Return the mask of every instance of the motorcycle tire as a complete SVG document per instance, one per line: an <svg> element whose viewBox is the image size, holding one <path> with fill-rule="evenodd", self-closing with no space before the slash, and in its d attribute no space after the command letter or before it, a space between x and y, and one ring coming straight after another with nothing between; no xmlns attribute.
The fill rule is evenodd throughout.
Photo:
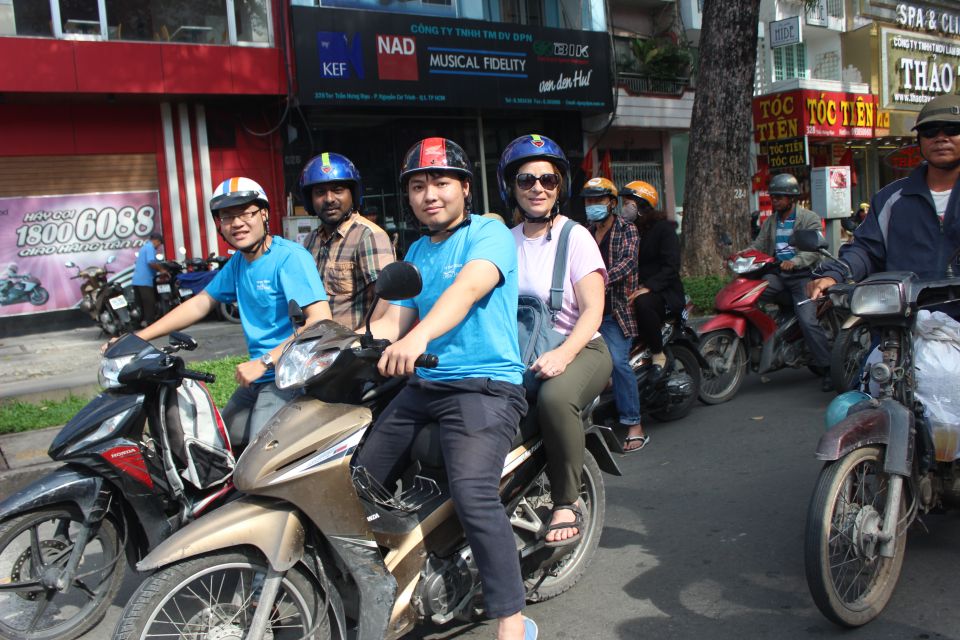
<svg viewBox="0 0 960 640"><path fill-rule="evenodd" d="M49 292L44 288L39 286L30 291L29 298L30 303L36 306L43 306L49 299Z"/></svg>
<svg viewBox="0 0 960 640"><path fill-rule="evenodd" d="M709 365L703 369L699 393L700 402L710 405L724 403L733 398L739 390L746 376L748 364L746 351L743 341L731 329L719 329L700 336L700 352ZM732 366L727 372L717 372L716 367L726 358L727 350L732 347L736 349Z"/></svg>
<svg viewBox="0 0 960 640"><path fill-rule="evenodd" d="M49 591L46 598L44 591L19 591L10 587L20 583L37 583L34 558L39 556L43 570L52 566L64 567L70 558L73 539L84 520L78 512L62 507L35 509L16 516L0 524L0 567L4 567L1 579L6 587L0 596L0 638L7 640L71 640L82 635L94 627L103 619L123 582L125 557L117 527L109 518L104 519L89 540L69 592ZM36 628L46 622L49 626Z"/></svg>
<svg viewBox="0 0 960 640"><path fill-rule="evenodd" d="M238 305L235 303L219 303L219 311L222 318L232 323L241 323Z"/></svg>
<svg viewBox="0 0 960 640"><path fill-rule="evenodd" d="M674 421L687 416L692 409L699 395L702 382L701 369L700 364L695 354L689 349L683 346L671 346L666 348L672 353L674 371L669 375L673 375L677 372L685 373L692 378L692 392L682 403L672 404L663 409L651 411L651 415L660 422Z"/></svg>
<svg viewBox="0 0 960 640"><path fill-rule="evenodd" d="M830 373L834 388L838 394L856 388L863 365L869 354L872 340L867 323L860 323L849 328L841 330L832 347Z"/></svg>
<svg viewBox="0 0 960 640"><path fill-rule="evenodd" d="M193 637L201 627L206 631L203 637L246 637L246 631L255 611L253 579L256 574L266 574L268 563L254 550L243 548L193 558L167 566L146 579L132 596L121 615L113 640L145 640L150 637ZM305 637L318 640L331 639L331 607L324 607L326 601L315 581L302 566L297 565L285 573L274 603L267 634L274 640L293 640ZM195 593L210 594L203 602L196 597ZM318 625L313 624L318 614L324 617Z"/></svg>
<svg viewBox="0 0 960 640"><path fill-rule="evenodd" d="M900 574L905 553L906 535L905 519L909 493L906 479L900 507L901 512L893 558L880 557L868 534L875 533L883 519L889 477L883 471L883 448L875 446L857 448L837 461L826 464L822 469L808 510L805 539L805 567L808 586L815 603L825 617L842 627L856 627L868 623L878 615L890 599ZM863 589L853 591L859 584Z"/></svg>
<svg viewBox="0 0 960 640"><path fill-rule="evenodd" d="M585 449L580 497L581 507L585 506L583 516L584 522L580 540L569 547L572 551L553 564L530 571L525 570L523 575L528 602L541 602L555 597L571 589L580 579L590 564L597 550L604 525L606 500L604 483L600 468L589 451ZM522 517L524 501L539 517L543 526L549 524L553 506L545 470L527 491L514 517ZM541 534L537 531L531 535L530 527L517 526L514 531L523 544L534 544ZM543 548L532 556L527 557L524 561L532 561L539 553L552 553L557 549Z"/></svg>

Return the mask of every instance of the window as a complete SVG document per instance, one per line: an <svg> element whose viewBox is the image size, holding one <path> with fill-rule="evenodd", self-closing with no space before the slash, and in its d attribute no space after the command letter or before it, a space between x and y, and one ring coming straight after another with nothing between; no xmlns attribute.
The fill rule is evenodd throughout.
<svg viewBox="0 0 960 640"><path fill-rule="evenodd" d="M501 21L505 22L537 26L544 26L544 13L543 0L500 0L500 5Z"/></svg>
<svg viewBox="0 0 960 640"><path fill-rule="evenodd" d="M53 36L52 17L49 3L32 0L0 0L0 35L44 36L48 37Z"/></svg>
<svg viewBox="0 0 960 640"><path fill-rule="evenodd" d="M773 49L774 77L774 81L797 78L808 78L808 73L806 67L806 60L805 47L803 43L784 46Z"/></svg>
<svg viewBox="0 0 960 640"><path fill-rule="evenodd" d="M814 60L813 77L818 79L831 80L841 80L840 59L840 54L836 51L828 51L816 55Z"/></svg>

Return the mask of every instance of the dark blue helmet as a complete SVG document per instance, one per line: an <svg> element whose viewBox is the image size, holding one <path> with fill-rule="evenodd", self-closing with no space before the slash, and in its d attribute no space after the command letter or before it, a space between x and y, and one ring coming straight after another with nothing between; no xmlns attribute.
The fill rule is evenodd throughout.
<svg viewBox="0 0 960 640"><path fill-rule="evenodd" d="M312 186L332 182L341 182L349 184L353 202L354 209L359 210L362 206L363 189L360 175L353 163L346 157L336 153L324 152L310 160L303 169L299 181L299 188L302 196L305 209L312 215L317 215L312 202Z"/></svg>
<svg viewBox="0 0 960 640"><path fill-rule="evenodd" d="M509 143L502 154L498 165L497 174L498 187L502 200L511 211L515 206L511 185L520 166L527 162L535 160L546 160L555 164L561 173L564 186L559 195L558 204L561 204L570 197L570 175L569 162L558 144L548 137L536 134L528 134L515 139Z"/></svg>

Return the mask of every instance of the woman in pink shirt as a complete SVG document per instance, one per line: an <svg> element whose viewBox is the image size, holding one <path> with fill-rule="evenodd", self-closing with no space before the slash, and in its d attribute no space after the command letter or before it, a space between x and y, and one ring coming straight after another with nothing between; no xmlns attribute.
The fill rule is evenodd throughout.
<svg viewBox="0 0 960 640"><path fill-rule="evenodd" d="M598 331L602 319L606 270L598 246L586 228L576 224L570 233L562 305L555 318L554 329L567 337L560 346L541 355L531 366L531 371L542 381L537 392L537 409L548 462L547 472L551 487L553 510L550 524L545 529L544 538L546 546L561 546L575 543L580 539L584 523L579 498L584 455L584 432L580 417L582 410L604 389L612 370L611 359L605 343ZM498 181L501 197L519 224L512 229L518 251L519 294L535 296L548 303L560 230L568 218L559 214L560 205L570 196L569 163L559 146L548 137L532 134L515 139L505 148L498 167Z"/></svg>

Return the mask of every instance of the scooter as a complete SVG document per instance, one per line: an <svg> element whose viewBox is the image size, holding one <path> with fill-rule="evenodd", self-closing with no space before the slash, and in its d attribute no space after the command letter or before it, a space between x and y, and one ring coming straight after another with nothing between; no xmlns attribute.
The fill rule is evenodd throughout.
<svg viewBox="0 0 960 640"><path fill-rule="evenodd" d="M121 616L114 638L191 637L200 623L208 637L268 637L279 640L309 637L394 640L426 619L438 624L474 617L479 611L479 580L475 561L454 511L444 475L436 425L424 427L411 452L402 492L389 492L351 462L379 411L403 386L403 379L382 379L375 366L388 342L361 335L328 320L305 329L279 360L276 373L278 387L304 387L305 395L288 403L265 426L238 461L234 482L244 495L173 535L137 565L143 571L155 571L133 595ZM605 490L600 470L620 474L606 443L616 438L609 430L591 424L588 410L583 415L586 447L580 501L586 518L580 542L561 548L546 548L540 535L549 519L551 506L542 441L535 421L526 418L502 469L501 498L513 526L528 600L545 600L568 590L580 579L596 550L605 518ZM420 289L419 273L408 263L397 262L384 269L375 285L378 297L393 300L411 297ZM418 365L435 366L435 357L422 355Z"/></svg>
<svg viewBox="0 0 960 640"><path fill-rule="evenodd" d="M754 249L749 249L729 257L727 267L738 276L715 295L715 306L718 313L700 327L700 352L706 361L699 397L706 404L721 404L735 396L744 381L748 369L761 374L788 367L809 367L817 376L824 373L814 368L789 293L785 292L770 308L760 300L768 285L763 276L780 271L778 259ZM832 344L841 327L844 314L831 305L829 296L800 304L816 304L818 318Z"/></svg>
<svg viewBox="0 0 960 640"><path fill-rule="evenodd" d="M186 270L185 264L174 259L166 259L163 253L158 253L155 260L161 268L155 279L155 285L157 296L157 316L160 317L166 314L181 303L181 295L177 286L177 277ZM186 253L185 247L180 247L179 252L184 257Z"/></svg>
<svg viewBox="0 0 960 640"><path fill-rule="evenodd" d="M168 346L159 349L131 334L110 345L101 364L100 380L105 389L65 425L50 446L49 456L66 464L0 502L0 637L10 640L73 639L93 628L105 615L124 579L124 554L131 565L181 527L227 499L232 490L234 459L225 426L203 382L213 382L213 375L187 370L176 351L196 349L197 342L185 334L173 333Z"/></svg>
<svg viewBox="0 0 960 640"><path fill-rule="evenodd" d="M4 293L0 297L0 305L4 306L28 302L36 306L41 306L49 300L49 292L41 284L38 278L30 274L11 274L0 281Z"/></svg>
<svg viewBox="0 0 960 640"><path fill-rule="evenodd" d="M91 316L104 333L112 337L139 327L141 313L136 304L132 288L129 284L128 269L108 280L108 275L114 273L106 268L115 261L116 256L110 256L102 267L92 266L82 269L70 260L63 264L68 268L76 268L78 273L70 279L81 279L80 289L82 298L79 304L80 308Z"/></svg>

